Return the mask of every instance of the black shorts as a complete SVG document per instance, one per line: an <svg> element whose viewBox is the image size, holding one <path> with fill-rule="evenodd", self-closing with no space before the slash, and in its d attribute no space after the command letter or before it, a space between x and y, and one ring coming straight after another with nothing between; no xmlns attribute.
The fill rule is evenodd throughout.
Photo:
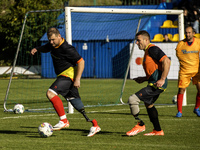
<svg viewBox="0 0 200 150"><path fill-rule="evenodd" d="M158 98L159 96L164 90L159 89L155 89L154 87L148 85L148 86L135 93L135 94L139 99L145 103L149 104L153 104Z"/></svg>
<svg viewBox="0 0 200 150"><path fill-rule="evenodd" d="M73 97L76 98L80 98L78 90L75 86L74 88L74 83L70 78L63 76L58 76L56 80L50 87L50 89L51 89L57 93L57 94L61 94L64 98L69 98Z"/></svg>

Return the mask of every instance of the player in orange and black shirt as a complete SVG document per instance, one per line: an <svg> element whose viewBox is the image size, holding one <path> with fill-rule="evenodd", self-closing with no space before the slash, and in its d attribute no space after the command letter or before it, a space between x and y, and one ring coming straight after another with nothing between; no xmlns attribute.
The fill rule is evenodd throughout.
<svg viewBox="0 0 200 150"><path fill-rule="evenodd" d="M154 103L158 98L161 93L166 89L167 85L167 76L169 71L170 65L170 61L169 59L163 51L158 47L150 43L150 37L148 32L144 31L139 31L136 35L137 44L140 50L144 50L145 52L143 60L143 67L145 71L146 75L145 77L138 77L134 79L137 83L143 83L144 81L148 81L148 85L134 94L130 96L128 102L130 107L131 113L138 122L132 129L126 133L129 136L133 136L141 132L145 131L145 125L143 121L139 118L139 101L143 101L146 107L150 121L151 121L154 127L153 131L149 133L143 134L147 136L156 135L164 135L164 133L160 126L159 122L157 109L155 108Z"/></svg>
<svg viewBox="0 0 200 150"><path fill-rule="evenodd" d="M50 52L52 57L54 68L57 75L57 78L55 82L51 85L46 94L48 99L50 100L60 119L59 123L56 124L53 128L53 130L59 130L63 128L69 127L69 123L66 116L62 101L58 96L60 94L68 101L72 104L73 107L81 113L82 113L85 118L87 122L92 122L93 126L90 129L88 136L92 136L101 130L97 123L98 122L94 119L95 120L90 120L85 113L84 106L79 95L78 89L80 86L80 81L84 67L84 61L83 59L72 45L69 45L64 38L62 38L58 29L54 28L49 28L47 35L49 42L43 46L38 47L31 50L31 54L34 55L37 51L47 53L45 52Z"/></svg>
<svg viewBox="0 0 200 150"><path fill-rule="evenodd" d="M200 39L194 37L195 33L193 28L190 26L186 28L186 38L178 43L177 47L176 48L176 54L180 64L179 74L178 81L178 85L177 104L178 114L177 112L176 117L182 117L182 108L183 96L186 89L189 85L192 78L192 80L193 84L196 85L197 91L196 100L196 104L193 112L199 116L200 118L200 112L199 108L200 104L200 78L199 61L200 43Z"/></svg>

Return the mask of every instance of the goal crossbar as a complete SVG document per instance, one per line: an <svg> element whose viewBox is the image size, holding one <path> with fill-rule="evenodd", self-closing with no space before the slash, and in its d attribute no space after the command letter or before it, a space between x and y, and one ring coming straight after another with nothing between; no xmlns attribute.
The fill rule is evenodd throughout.
<svg viewBox="0 0 200 150"><path fill-rule="evenodd" d="M158 9L154 10L156 9L125 9L109 8L91 8L83 7L85 8L81 7L65 7L65 10L68 9L72 12L76 12L89 13L111 13L128 14L154 14L159 15L163 14L170 15L178 15L184 12L182 11L184 10L172 10L168 9L166 10Z"/></svg>
<svg viewBox="0 0 200 150"><path fill-rule="evenodd" d="M65 16L66 34L66 39L68 42L68 43L72 44L72 34L71 17L71 13L73 12L90 13L100 13L125 14L138 14L155 15L178 15L178 25L179 35L179 39L183 39L184 37L184 19L183 10L175 10L165 9L167 10L161 9L156 10L154 9L126 9L108 8L99 8L81 7L65 7Z"/></svg>

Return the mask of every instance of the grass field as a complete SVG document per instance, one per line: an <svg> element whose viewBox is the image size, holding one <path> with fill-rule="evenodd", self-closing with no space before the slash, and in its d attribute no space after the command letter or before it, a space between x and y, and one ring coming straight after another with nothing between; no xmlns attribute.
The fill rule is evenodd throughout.
<svg viewBox="0 0 200 150"><path fill-rule="evenodd" d="M174 118L177 111L176 106L171 103L171 99L177 92L176 81L169 81L168 90L161 95L157 102L156 107L159 113L160 124L165 133L164 136L145 137L142 133L133 137L128 137L124 134L131 129L136 123L134 119L130 114L130 111L128 105L93 107L87 107L86 110L90 119L95 118L98 122L102 130L101 132L92 137L87 137L91 124L86 122L82 115L75 111L75 114L67 114L70 124L70 128L59 131L55 131L51 137L47 138L40 138L40 137L37 131L38 126L43 122L48 122L54 125L59 121L56 113L34 113L26 112L20 115L9 113L3 113L3 102L8 82L8 80L0 80L0 106L1 104L0 113L1 128L0 131L0 149L4 150L23 149L33 150L38 149L45 149L59 150L64 149L75 150L83 150L88 149L97 150L101 149L102 150L114 149L119 150L140 149L157 150L195 150L199 148L200 144L198 139L200 131L199 125L200 123L200 118L193 113L196 91L195 86L190 85L187 90L187 101L188 105L183 107L183 118ZM140 105L140 116L144 121L146 125L146 131L144 133L152 131L153 127L149 120L146 110L143 105ZM128 86L124 93L124 97L126 97L136 90L144 86L144 84L140 85L128 80ZM84 89L82 89L81 94L84 95ZM86 82L83 79L82 83Z"/></svg>

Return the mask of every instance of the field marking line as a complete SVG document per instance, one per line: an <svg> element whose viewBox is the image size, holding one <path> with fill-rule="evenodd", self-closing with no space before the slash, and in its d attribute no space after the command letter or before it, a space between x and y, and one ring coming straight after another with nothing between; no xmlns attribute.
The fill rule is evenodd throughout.
<svg viewBox="0 0 200 150"><path fill-rule="evenodd" d="M130 110L129 107L126 109L116 109L112 110L100 111L90 111L86 113L90 113L103 112L110 112L122 110ZM177 105L165 105L159 106L155 105L156 108L160 108L169 107L177 107ZM194 106L194 104L189 104L186 106ZM140 109L146 109L145 105L144 107L140 107ZM140 104L140 106L141 106L141 105ZM185 106L184 105L184 107L185 107Z"/></svg>
<svg viewBox="0 0 200 150"><path fill-rule="evenodd" d="M54 116L56 114L46 114L44 115L32 115L20 116L10 117L6 117L0 118L1 119L9 119L22 118L34 117L43 116Z"/></svg>
<svg viewBox="0 0 200 150"><path fill-rule="evenodd" d="M19 116L9 117L4 117L0 118L0 119L4 120L2 119L10 119L25 118L34 117L43 116L41 117L46 116L52 116L57 115L55 112L54 114L50 114L38 115L28 115L24 116L26 115L22 116L18 115ZM96 113L99 112L97 113L104 112L111 112L120 111L129 110L129 108L125 108L127 109L114 109L102 111L89 111L86 113ZM175 105L164 105L160 106L156 106L156 108L172 107L178 107ZM194 104L189 104L186 106L194 106ZM144 107L140 107L140 109L146 109L145 106ZM74 112L74 114L81 114L78 112ZM69 115L68 113L67 115Z"/></svg>

